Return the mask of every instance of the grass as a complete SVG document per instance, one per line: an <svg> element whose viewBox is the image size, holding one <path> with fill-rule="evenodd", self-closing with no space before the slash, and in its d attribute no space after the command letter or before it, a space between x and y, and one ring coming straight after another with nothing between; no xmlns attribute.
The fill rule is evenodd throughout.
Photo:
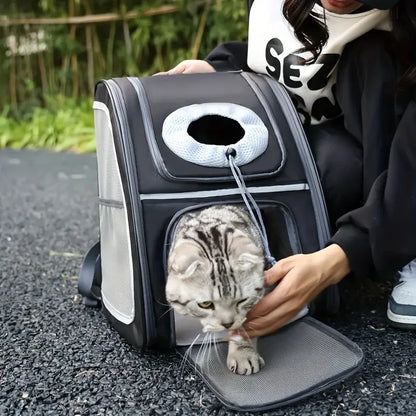
<svg viewBox="0 0 416 416"><path fill-rule="evenodd" d="M32 148L52 149L56 151L72 151L80 153L95 152L94 124L91 100L76 101L66 97L59 96L48 98L46 108L36 107L29 112L19 117L11 117L9 109L4 109L0 116L0 148L8 147L13 149Z"/></svg>

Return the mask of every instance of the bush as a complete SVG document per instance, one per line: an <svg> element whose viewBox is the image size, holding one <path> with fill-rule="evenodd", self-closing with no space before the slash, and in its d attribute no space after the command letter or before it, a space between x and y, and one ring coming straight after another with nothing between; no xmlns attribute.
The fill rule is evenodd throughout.
<svg viewBox="0 0 416 416"><path fill-rule="evenodd" d="M93 122L92 104L91 100L82 100L80 103L72 99L61 96L48 98L49 103L48 108L36 107L32 113L18 119L7 116L7 107L0 116L0 147L10 147L16 149L25 147L30 148L42 148L53 149L58 151L69 150L77 152L90 152L95 151L94 129Z"/></svg>
<svg viewBox="0 0 416 416"><path fill-rule="evenodd" d="M134 10L138 13L136 19L87 26L83 25L13 25L0 27L0 54L3 58L0 62L0 92L0 147L43 147L61 150L71 149L78 151L94 150L93 137L93 117L91 107L94 83L103 78L131 76L144 76L171 68L183 59L202 58L219 43L229 40L245 40L247 35L246 2L241 0L107 0L97 2L82 0L69 0L65 1L49 0L40 2L33 0L25 2L11 0L0 7L0 14L16 18L68 16L68 10L72 10L71 15L86 15L112 12L121 13ZM14 51L7 42L12 38L19 44L40 35L45 48L26 54ZM167 6L178 9L174 13L149 16L144 12Z"/></svg>

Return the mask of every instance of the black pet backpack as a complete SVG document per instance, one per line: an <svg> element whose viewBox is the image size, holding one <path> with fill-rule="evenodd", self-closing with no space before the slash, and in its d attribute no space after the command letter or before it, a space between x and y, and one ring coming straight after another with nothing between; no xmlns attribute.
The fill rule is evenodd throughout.
<svg viewBox="0 0 416 416"><path fill-rule="evenodd" d="M184 352L196 340L201 329L198 321L169 312L165 297L166 261L175 224L185 213L212 205L227 204L258 207L258 216L264 225L271 257L278 259L297 253L309 253L323 247L330 237L327 215L317 171L298 115L285 89L270 77L242 72L109 79L99 82L96 88L94 106L98 170L100 240L86 256L79 278L79 289L89 304L99 303L111 324L131 345L142 348L175 348ZM263 410L285 405L322 390L346 378L360 367L364 356L358 346L331 328L307 315L259 341L259 350L267 364L258 374L247 376L234 375L226 367L227 344L219 343L219 357L215 351L202 359L196 341L185 356L222 402L231 408L243 410ZM333 310L337 308L337 287L331 287L320 301Z"/></svg>

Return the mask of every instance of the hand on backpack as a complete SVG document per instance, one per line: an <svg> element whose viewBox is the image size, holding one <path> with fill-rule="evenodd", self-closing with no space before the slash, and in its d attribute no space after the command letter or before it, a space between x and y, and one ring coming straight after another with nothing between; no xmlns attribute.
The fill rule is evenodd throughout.
<svg viewBox="0 0 416 416"><path fill-rule="evenodd" d="M342 248L335 243L325 248L310 254L297 254L278 261L273 267L265 272L265 285L271 286L278 282L281 282L255 306L247 315L247 320L244 324L244 330L239 335L250 338L272 333L290 321L323 290L330 285L338 283L350 272L349 262Z"/></svg>
<svg viewBox="0 0 416 416"><path fill-rule="evenodd" d="M166 75L185 74L200 73L204 73L215 72L215 69L207 62L203 60L184 60L177 65L173 68L168 71L164 72L160 72L153 75Z"/></svg>

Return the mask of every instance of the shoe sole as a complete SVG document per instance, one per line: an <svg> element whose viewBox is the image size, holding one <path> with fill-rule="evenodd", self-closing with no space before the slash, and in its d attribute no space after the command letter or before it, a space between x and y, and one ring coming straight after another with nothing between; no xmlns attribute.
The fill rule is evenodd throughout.
<svg viewBox="0 0 416 416"><path fill-rule="evenodd" d="M416 316L410 316L394 314L388 307L387 314L387 318L390 324L395 327L405 329L416 329Z"/></svg>

